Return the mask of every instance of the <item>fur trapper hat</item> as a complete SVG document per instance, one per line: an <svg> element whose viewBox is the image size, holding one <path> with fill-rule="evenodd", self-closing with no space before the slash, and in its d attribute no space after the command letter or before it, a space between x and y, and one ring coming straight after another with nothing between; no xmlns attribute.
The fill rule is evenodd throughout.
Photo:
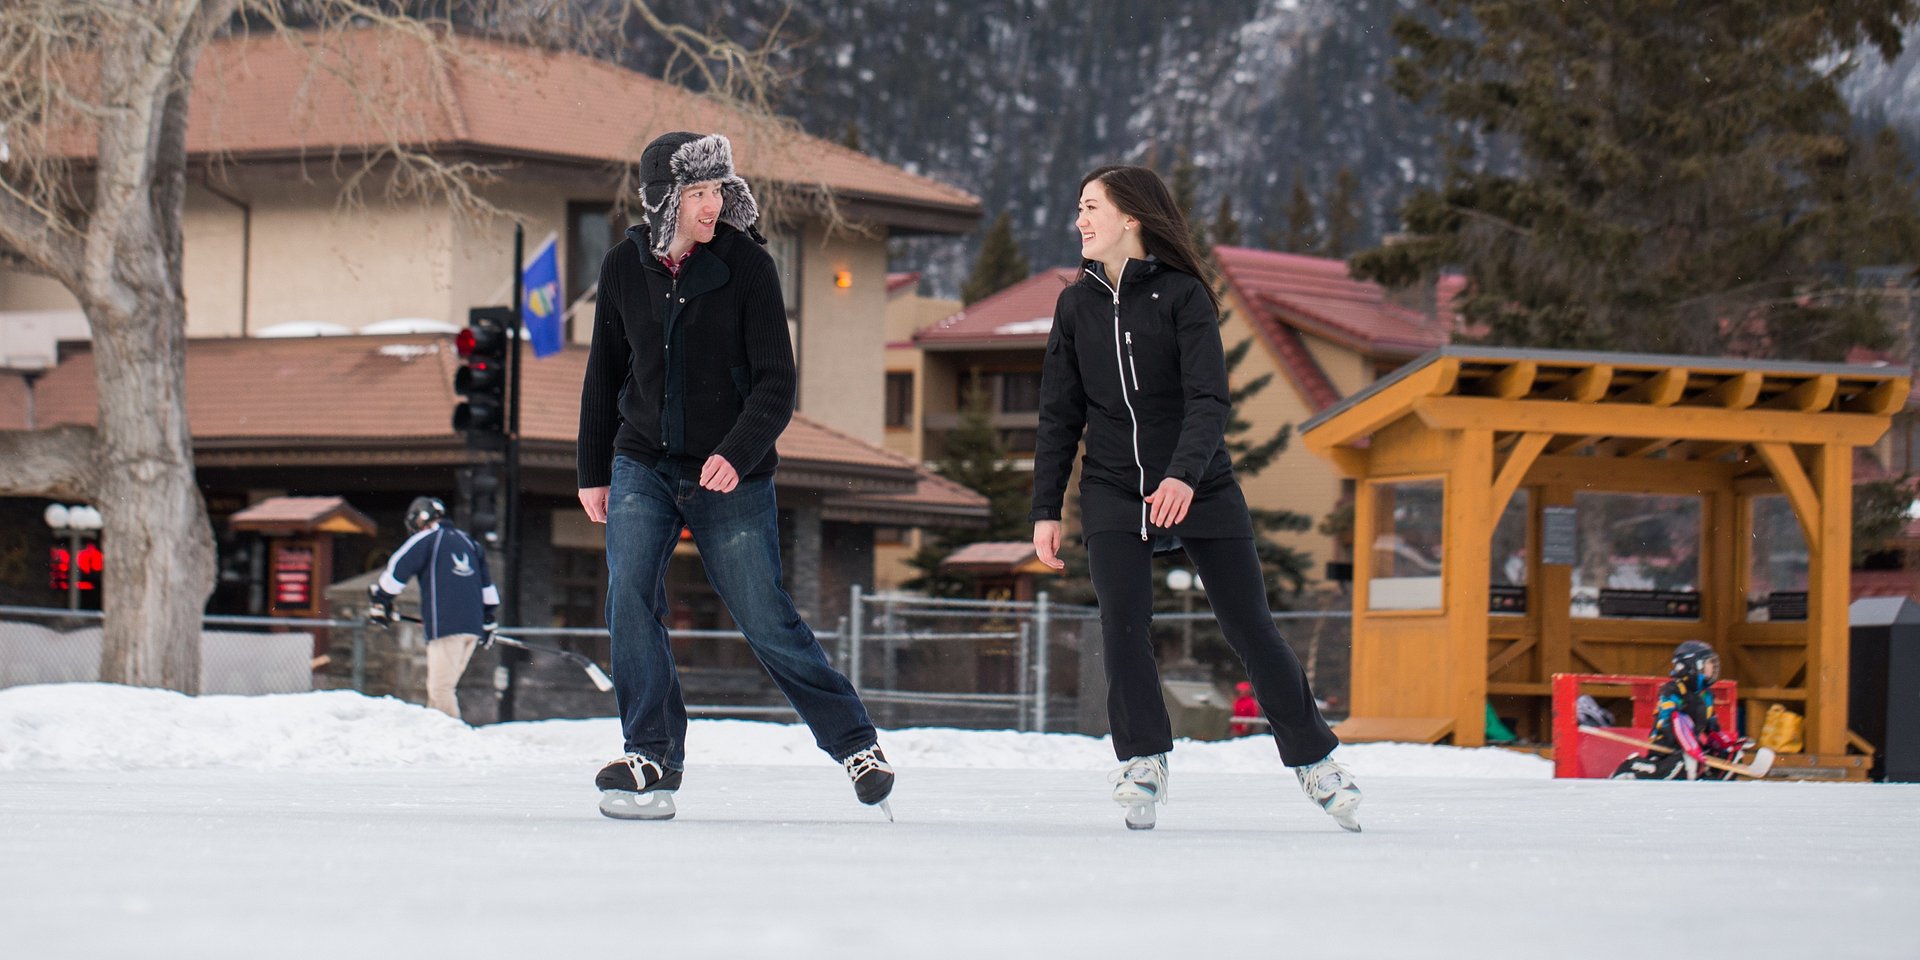
<svg viewBox="0 0 1920 960"><path fill-rule="evenodd" d="M655 139L644 150L640 161L641 199L654 255L666 256L677 229L681 190L689 184L719 180L723 204L719 219L761 242L766 242L754 227L759 215L757 204L745 180L736 174L732 162L730 141L721 134L702 135L688 132L670 132Z"/></svg>

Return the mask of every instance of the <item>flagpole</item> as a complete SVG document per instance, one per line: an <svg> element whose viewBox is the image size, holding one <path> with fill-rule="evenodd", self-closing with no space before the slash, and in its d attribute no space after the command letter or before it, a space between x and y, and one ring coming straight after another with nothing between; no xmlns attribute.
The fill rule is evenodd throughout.
<svg viewBox="0 0 1920 960"><path fill-rule="evenodd" d="M512 360L509 368L505 491L506 563L507 606L501 622L517 626L525 625L521 585L522 546L520 533L521 495L520 457L521 447L520 419L523 347L526 332L524 310L524 227L516 222L514 238L513 305L514 327L511 339ZM508 669L508 684L501 700L500 721L513 720L513 692L514 668L520 658L517 651L502 650L502 661Z"/></svg>

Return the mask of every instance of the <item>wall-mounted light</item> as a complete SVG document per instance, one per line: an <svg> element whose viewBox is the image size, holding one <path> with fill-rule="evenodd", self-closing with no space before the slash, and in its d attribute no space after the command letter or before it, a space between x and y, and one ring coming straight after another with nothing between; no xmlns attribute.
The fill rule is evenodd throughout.
<svg viewBox="0 0 1920 960"><path fill-rule="evenodd" d="M852 287L852 276L851 271L845 270L840 270L835 273L835 283L836 287L845 289Z"/></svg>

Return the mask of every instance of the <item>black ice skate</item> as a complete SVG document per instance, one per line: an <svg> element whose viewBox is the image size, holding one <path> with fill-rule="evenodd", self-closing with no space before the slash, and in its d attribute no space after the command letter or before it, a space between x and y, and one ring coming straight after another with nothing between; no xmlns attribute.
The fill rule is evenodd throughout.
<svg viewBox="0 0 1920 960"><path fill-rule="evenodd" d="M895 781L895 773L877 744L844 758L842 762L856 790L857 796L861 803L871 806L877 805L888 817L890 822L894 820L888 800Z"/></svg>
<svg viewBox="0 0 1920 960"><path fill-rule="evenodd" d="M653 759L637 754L628 754L609 763L599 771L594 782L602 794L598 809L607 817L628 820L670 820L677 814L673 798L682 781L682 772L665 769Z"/></svg>

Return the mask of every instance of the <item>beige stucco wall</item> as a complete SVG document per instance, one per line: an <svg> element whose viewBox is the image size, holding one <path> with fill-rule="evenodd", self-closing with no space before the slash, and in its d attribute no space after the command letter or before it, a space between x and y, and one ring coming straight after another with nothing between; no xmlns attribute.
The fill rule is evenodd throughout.
<svg viewBox="0 0 1920 960"><path fill-rule="evenodd" d="M1275 376L1268 386L1243 403L1237 412L1252 425L1253 435L1264 437L1283 425L1292 424L1295 433L1286 450L1260 474L1240 479L1250 507L1289 510L1309 516L1316 526L1336 506L1340 491L1339 477L1328 462L1309 452L1298 439L1299 426L1315 412L1280 367L1272 351L1242 318L1248 315L1240 304L1234 301L1230 318L1222 325L1222 339L1228 348L1251 336L1256 341L1231 376L1235 387L1269 372ZM1340 390L1346 393L1362 365L1356 353L1306 335L1309 346ZM1300 533L1275 534L1275 540L1313 556L1312 580L1316 582L1326 560L1334 559L1335 543L1316 529Z"/></svg>
<svg viewBox="0 0 1920 960"><path fill-rule="evenodd" d="M47 277L16 270L0 270L0 311L67 311L80 309L78 303L59 282Z"/></svg>
<svg viewBox="0 0 1920 960"><path fill-rule="evenodd" d="M884 241L841 231L828 238L822 226L810 224L803 232L800 246L799 336L796 351L799 362L799 411L814 419L877 446L884 442L884 405L879 402L885 371L886 251ZM841 288L834 284L839 270L851 272L851 287Z"/></svg>
<svg viewBox="0 0 1920 960"><path fill-rule="evenodd" d="M1302 339L1311 354L1327 374L1332 383L1343 397L1352 395L1365 387L1372 379L1368 362L1360 353L1346 346L1303 332Z"/></svg>

